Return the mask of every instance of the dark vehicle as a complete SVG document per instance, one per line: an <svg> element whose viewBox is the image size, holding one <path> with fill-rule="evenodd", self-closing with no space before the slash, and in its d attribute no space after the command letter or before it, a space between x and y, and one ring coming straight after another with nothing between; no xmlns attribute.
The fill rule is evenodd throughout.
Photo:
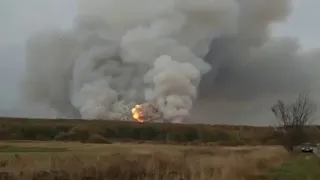
<svg viewBox="0 0 320 180"><path fill-rule="evenodd" d="M311 143L304 143L300 146L301 148L301 152L303 152L312 153L313 151L313 147Z"/></svg>

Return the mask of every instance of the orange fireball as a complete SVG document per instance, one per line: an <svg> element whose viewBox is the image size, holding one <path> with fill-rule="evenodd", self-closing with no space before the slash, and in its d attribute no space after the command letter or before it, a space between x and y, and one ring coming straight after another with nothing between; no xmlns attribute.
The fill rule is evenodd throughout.
<svg viewBox="0 0 320 180"><path fill-rule="evenodd" d="M137 105L133 108L132 109L132 117L137 121L141 123L144 122L143 119L142 111L141 107L142 109L141 105Z"/></svg>

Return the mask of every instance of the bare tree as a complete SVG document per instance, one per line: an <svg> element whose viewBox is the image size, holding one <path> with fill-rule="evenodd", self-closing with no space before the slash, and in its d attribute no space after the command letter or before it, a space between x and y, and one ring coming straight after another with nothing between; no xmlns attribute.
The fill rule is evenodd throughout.
<svg viewBox="0 0 320 180"><path fill-rule="evenodd" d="M292 151L294 146L299 144L306 140L307 136L305 132L305 127L309 125L313 122L313 117L316 111L316 104L312 102L308 95L304 93L300 93L296 101L290 104L285 104L283 101L279 100L273 105L271 109L277 119L279 124L278 127L281 130L282 134L281 142L288 151Z"/></svg>

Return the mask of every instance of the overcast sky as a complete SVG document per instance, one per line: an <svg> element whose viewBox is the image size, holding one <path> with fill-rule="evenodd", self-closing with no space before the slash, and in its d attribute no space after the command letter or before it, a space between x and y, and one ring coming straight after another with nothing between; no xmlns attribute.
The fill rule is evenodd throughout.
<svg viewBox="0 0 320 180"><path fill-rule="evenodd" d="M0 0L0 84L0 109L9 109L16 105L19 93L18 92L18 83L22 73L24 65L24 57L23 42L27 39L28 35L40 29L53 27L66 28L70 27L72 20L76 13L75 0ZM319 34L320 30L320 24L316 23L320 16L320 12L318 9L320 6L320 0L293 0L294 4L294 11L285 24L275 26L274 31L274 35L279 36L285 35L299 37L301 42L305 48L313 48L320 47L320 38ZM31 23L30 19L34 19Z"/></svg>

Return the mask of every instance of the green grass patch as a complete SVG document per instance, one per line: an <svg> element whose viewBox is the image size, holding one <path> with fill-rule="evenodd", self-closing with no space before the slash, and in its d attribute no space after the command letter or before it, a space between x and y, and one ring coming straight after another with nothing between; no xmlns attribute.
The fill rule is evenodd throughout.
<svg viewBox="0 0 320 180"><path fill-rule="evenodd" d="M271 170L268 176L267 180L319 180L320 178L320 159L317 157L313 155L303 155L299 154L301 155L294 155L289 158L283 165L276 169Z"/></svg>
<svg viewBox="0 0 320 180"><path fill-rule="evenodd" d="M65 152L69 150L65 148L56 148L40 147L23 147L17 146L3 145L5 146L0 146L0 153L2 152L13 153L30 152Z"/></svg>

